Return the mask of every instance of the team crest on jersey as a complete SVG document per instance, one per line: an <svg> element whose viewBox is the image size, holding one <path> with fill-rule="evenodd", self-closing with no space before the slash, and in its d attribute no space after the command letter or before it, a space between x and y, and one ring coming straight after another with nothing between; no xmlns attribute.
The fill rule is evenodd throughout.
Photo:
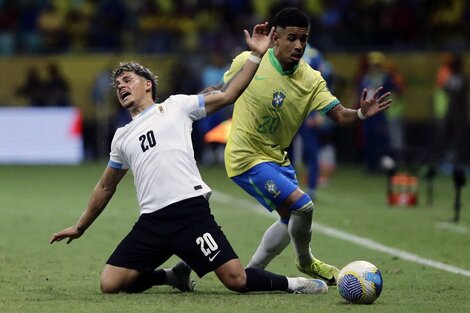
<svg viewBox="0 0 470 313"><path fill-rule="evenodd" d="M280 192L279 192L277 187L274 181L270 180L268 180L267 182L266 180L264 187L266 191L270 194L274 196L274 198L278 196Z"/></svg>
<svg viewBox="0 0 470 313"><path fill-rule="evenodd" d="M279 89L278 89L273 92L273 96L272 103L273 107L277 109L281 107L286 96L286 94L283 90Z"/></svg>
<svg viewBox="0 0 470 313"><path fill-rule="evenodd" d="M159 114L165 114L166 112L166 106L162 104L157 104L156 108L156 112Z"/></svg>

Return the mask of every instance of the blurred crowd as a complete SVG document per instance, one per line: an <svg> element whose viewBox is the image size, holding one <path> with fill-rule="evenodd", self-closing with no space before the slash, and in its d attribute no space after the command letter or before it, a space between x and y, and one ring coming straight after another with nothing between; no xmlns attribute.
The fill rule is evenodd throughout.
<svg viewBox="0 0 470 313"><path fill-rule="evenodd" d="M70 86L68 80L63 75L58 65L54 63L49 63L45 70L47 74L46 78L41 77L40 70L36 66L31 66L28 68L24 82L16 89L15 93L18 97L25 98L30 106L37 107L43 107L47 106L58 107L64 107L72 105L70 97Z"/></svg>
<svg viewBox="0 0 470 313"><path fill-rule="evenodd" d="M310 142L292 159L301 159L309 169L307 181L311 190L315 190L317 181L327 181L335 167L337 157L347 155L363 164L368 172L380 171L384 157L391 157L398 163L407 162L411 150L408 140L411 132L407 129L405 94L407 87L406 80L391 58L379 51L414 50L453 51L458 53L442 54L441 66L436 74L436 85L430 87L433 115L432 127L420 141L421 146L427 146L429 164L436 165L445 160L459 163L467 159L464 143L467 126L468 80L465 75L462 56L459 51L466 52L470 46L470 1L460 0L438 1L426 0L332 0L300 1L264 0L252 1L230 0L68 0L0 0L0 55L66 53L80 52L178 54L186 61L176 63L167 79L169 90L159 90L159 98L164 99L171 94L183 93L190 94L197 93L205 87L220 83L233 55L246 47L241 30L271 17L279 8L292 5L302 8L311 17L312 35L309 39L310 46L305 55L305 61L321 72L334 94L348 103L358 103L363 88L376 89L379 85L394 94L394 104L391 109L357 125L354 130L339 133L328 120L319 116L309 116L299 132L299 141ZM97 158L106 156L113 131L129 121L129 116L117 103L109 81L111 69L106 68L98 72L93 83L91 98L94 115L84 121L85 146L87 158ZM24 80L14 91L16 96L25 99L30 106L73 106L71 85L57 64L51 63L45 68L29 67ZM215 127L231 117L231 107L194 124L195 157L204 164L223 163L223 144L205 141L204 136ZM355 50L359 58L351 81L345 81L339 68L335 70L324 53ZM352 143L354 150L351 154L344 149ZM344 95L345 89L352 90L353 94ZM341 144L341 138L348 138L347 144Z"/></svg>
<svg viewBox="0 0 470 313"><path fill-rule="evenodd" d="M254 1L240 0L89 0L0 0L0 54L7 55L15 53L111 52L168 53L179 51L232 51L235 46L245 46L240 31L262 20L269 20L273 12L287 5L294 5L306 11L312 18L313 44L329 51L352 50L367 50L373 47L383 50L406 49L464 49L470 46L470 2L465 0L436 1L432 0L325 0L308 1L294 0L289 1L263 0Z"/></svg>

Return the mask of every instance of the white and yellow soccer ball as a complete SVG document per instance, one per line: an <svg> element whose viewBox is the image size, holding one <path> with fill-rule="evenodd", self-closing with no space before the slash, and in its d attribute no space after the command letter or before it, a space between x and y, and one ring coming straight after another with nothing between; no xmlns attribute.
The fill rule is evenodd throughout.
<svg viewBox="0 0 470 313"><path fill-rule="evenodd" d="M360 304L371 304L380 296L383 286L383 281L382 276L378 268L372 263L365 261L355 261L348 264L342 268L338 276L338 289L341 296L349 302Z"/></svg>

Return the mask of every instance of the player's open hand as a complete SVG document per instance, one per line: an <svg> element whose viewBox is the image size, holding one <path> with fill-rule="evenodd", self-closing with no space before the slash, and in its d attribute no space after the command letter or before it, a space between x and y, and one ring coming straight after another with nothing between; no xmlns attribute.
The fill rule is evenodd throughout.
<svg viewBox="0 0 470 313"><path fill-rule="evenodd" d="M247 30L244 30L246 40L247 44L251 51L260 57L264 55L264 54L270 46L272 38L274 31L274 27L269 28L268 21L262 24L258 24L254 26L252 35L251 36Z"/></svg>
<svg viewBox="0 0 470 313"><path fill-rule="evenodd" d="M368 98L368 93L367 89L364 89L362 95L360 103L360 109L362 113L366 118L374 115L380 112L389 108L392 102L392 99L390 99L391 92L386 92L388 93L383 94L383 87L379 87L374 93L372 97Z"/></svg>
<svg viewBox="0 0 470 313"><path fill-rule="evenodd" d="M50 244L61 241L66 238L68 238L67 243L68 244L73 240L78 238L82 236L84 232L80 230L77 227L73 226L68 228L67 228L58 232L53 234L49 241Z"/></svg>

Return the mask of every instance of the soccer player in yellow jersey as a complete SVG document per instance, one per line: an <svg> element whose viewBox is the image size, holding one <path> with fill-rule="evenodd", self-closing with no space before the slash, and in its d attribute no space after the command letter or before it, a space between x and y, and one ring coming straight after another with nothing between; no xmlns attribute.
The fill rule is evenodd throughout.
<svg viewBox="0 0 470 313"><path fill-rule="evenodd" d="M268 228L248 266L263 268L292 241L296 256L296 263L299 270L315 278L321 278L331 285L335 285L338 269L315 258L310 249L313 204L311 198L299 188L295 172L288 159L286 150L303 121L312 111L316 111L330 118L340 125L347 125L374 115L388 108L391 104L390 93L384 93L381 87L371 94L365 89L363 93L359 110L354 110L343 107L335 96L331 94L320 72L314 70L302 60L310 32L309 16L297 8L285 8L277 13L273 21L275 28L273 39L273 47L265 54L255 75L248 87L235 103L231 131L225 152L225 165L229 177L270 211L276 210L281 219ZM224 74L224 82L229 81L242 67L251 52L247 51L240 54L234 59L229 70Z"/></svg>

